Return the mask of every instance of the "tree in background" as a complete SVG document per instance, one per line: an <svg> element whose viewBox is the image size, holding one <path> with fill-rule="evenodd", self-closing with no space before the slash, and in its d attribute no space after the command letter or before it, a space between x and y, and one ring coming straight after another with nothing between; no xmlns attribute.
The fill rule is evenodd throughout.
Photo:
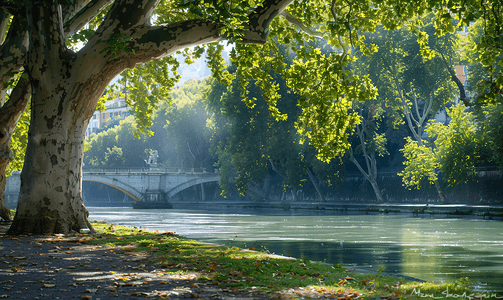
<svg viewBox="0 0 503 300"><path fill-rule="evenodd" d="M450 66L445 64L445 57L454 57L457 49L457 38L455 34L447 33L440 37L436 36L434 24L436 20L432 14L411 23L409 27L393 31L387 31L382 28L375 33L366 35L367 43L377 45L379 50L368 58L364 58L366 65L374 66L378 70L384 70L371 77L379 90L379 96L390 113L387 118L396 125L404 119L412 135L412 139L422 146L423 142L423 135L427 122L450 101L456 98L456 88L449 72ZM437 180L432 180L441 200L444 198L440 184ZM398 115L401 110L402 114Z"/></svg>
<svg viewBox="0 0 503 300"><path fill-rule="evenodd" d="M469 32L465 39L463 47L463 61L466 65L467 71L467 88L470 95L470 105L491 103L489 104L502 103L503 80L500 78L503 71L503 67L501 62L503 57L503 51L500 49L493 49L491 52L481 48L481 44L487 43L487 29L487 25L481 19L468 27ZM501 41L499 47L501 49Z"/></svg>
<svg viewBox="0 0 503 300"><path fill-rule="evenodd" d="M282 190L291 192L291 199L295 200L297 196L297 189L306 184L303 176L307 174L319 197L323 201L323 195L318 185L318 179L313 172L322 174L323 178L333 180L338 170L336 163L330 166L326 162L316 161L317 152L314 147L300 143L302 136L296 131L296 125L302 112L301 108L297 105L299 97L278 74L271 70L268 75L277 83L276 90L279 96L275 104L277 111L271 111L266 96L259 87L260 82L254 81L247 83L247 89L243 92L237 79L232 82L227 88L214 80L207 95L208 110L212 112L212 117L209 123L213 130L212 143L212 149L218 156L221 176L220 185L224 195L235 186L238 192L242 194L247 192L261 199L267 199L271 188L271 180L275 175L281 178ZM293 52L277 44L277 50L283 52L283 57L287 64L293 64ZM277 112L289 116L285 119L277 118ZM253 100L252 105L247 105L245 96ZM232 65L229 69L230 74L236 71L236 66Z"/></svg>
<svg viewBox="0 0 503 300"><path fill-rule="evenodd" d="M475 115L471 112L466 112L464 104L460 103L451 109L447 109L447 113L452 120L447 125L436 122L430 123L426 129L429 138L421 144L409 137L408 142L403 150L404 155L406 160L404 161L405 169L399 175L403 176L403 181L406 186L410 188L414 187L419 189L423 184L437 182L438 180L438 170L442 173L444 182L449 186L453 186L461 183L465 183L476 177L476 166L481 163L482 158L486 144L484 140L483 128L476 122Z"/></svg>
<svg viewBox="0 0 503 300"><path fill-rule="evenodd" d="M463 61L466 65L467 75L467 93L470 101L470 105L474 107L474 112L477 116L477 120L484 129L486 140L490 148L490 153L487 154L492 164L498 166L499 172L503 171L503 115L501 101L502 97L501 92L503 84L501 80L497 78L502 74L502 63L503 53L496 51L491 52L491 59L487 59L488 51L481 50L480 43L486 43L481 40L487 39L487 24L479 21L468 27L469 33L464 39L463 50Z"/></svg>
<svg viewBox="0 0 503 300"><path fill-rule="evenodd" d="M159 156L159 166L164 167L205 168L212 168L213 160L209 154L209 135L206 123L208 117L202 101L203 93L206 87L204 81L188 80L181 86L176 88L162 101L157 109L150 113L154 116L150 121L152 125L143 129L144 133L140 132L133 116L129 116L119 121L118 125L107 129L97 134L93 134L87 139L84 160L85 166L92 166L111 167L116 166L132 168L137 167L146 167L146 161L153 150L158 150Z"/></svg>
<svg viewBox="0 0 503 300"><path fill-rule="evenodd" d="M500 172L503 172L503 104L489 104L482 107L482 109L477 109L473 112L477 115L477 120L480 129L484 135L484 140L487 144L487 148L483 148L489 151L485 153L490 166L497 166Z"/></svg>
<svg viewBox="0 0 503 300"><path fill-rule="evenodd" d="M148 139L148 143L152 149L158 150L162 166L171 167L198 168L213 169L214 158L209 154L209 146L210 130L206 126L209 116L205 109L205 104L203 98L204 91L208 88L206 80L188 80L182 85L172 90L169 97L170 101L163 102L160 106L154 117L154 125L150 128L155 134Z"/></svg>
<svg viewBox="0 0 503 300"><path fill-rule="evenodd" d="M372 186L378 202L383 202L383 196L377 182L378 169L376 156L382 156L389 154L386 148L387 141L384 133L378 133L380 124L383 118L383 109L376 101L368 100L362 103L354 103L354 108L358 113L361 119L361 123L356 125L356 142L351 144L356 144L355 150L350 146L349 153L350 161L356 165L358 169L364 177ZM356 158L355 153L361 153L364 159L366 169L364 169Z"/></svg>
<svg viewBox="0 0 503 300"><path fill-rule="evenodd" d="M96 134L91 135L87 142L86 151L84 157L85 166L114 167L146 167L145 161L150 153L147 147L146 135L141 134L142 138L137 137L137 129L133 116L129 116L120 121L119 125Z"/></svg>

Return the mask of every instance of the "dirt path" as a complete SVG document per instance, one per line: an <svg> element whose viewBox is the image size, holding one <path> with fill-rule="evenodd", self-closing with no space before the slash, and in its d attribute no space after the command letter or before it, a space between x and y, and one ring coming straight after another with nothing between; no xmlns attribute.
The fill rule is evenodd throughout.
<svg viewBox="0 0 503 300"><path fill-rule="evenodd" d="M162 268L152 262L152 258L147 252L132 252L126 247L97 246L80 243L81 235L59 236L34 236L16 237L4 235L11 223L0 221L0 298L15 299L86 299L100 300L107 299L145 299L145 297L177 299L195 298L206 299L270 299L265 293L253 291L240 291L224 288L207 281L197 280L198 273L188 273L184 275L167 276Z"/></svg>

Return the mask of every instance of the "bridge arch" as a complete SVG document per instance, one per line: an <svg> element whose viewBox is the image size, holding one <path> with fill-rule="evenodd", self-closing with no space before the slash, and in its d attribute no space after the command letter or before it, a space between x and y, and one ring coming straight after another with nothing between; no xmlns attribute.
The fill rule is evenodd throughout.
<svg viewBox="0 0 503 300"><path fill-rule="evenodd" d="M95 182L101 183L117 189L123 192L132 198L136 201L143 201L144 199L143 194L137 190L133 187L118 180L110 177L90 174L86 174L86 176L82 178L82 181L86 181Z"/></svg>
<svg viewBox="0 0 503 300"><path fill-rule="evenodd" d="M168 199L173 197L174 196L178 193L188 188L196 185L199 184L210 182L217 182L221 179L219 174L214 174L214 175L197 178L187 181L175 187L168 191L167 190L167 195Z"/></svg>

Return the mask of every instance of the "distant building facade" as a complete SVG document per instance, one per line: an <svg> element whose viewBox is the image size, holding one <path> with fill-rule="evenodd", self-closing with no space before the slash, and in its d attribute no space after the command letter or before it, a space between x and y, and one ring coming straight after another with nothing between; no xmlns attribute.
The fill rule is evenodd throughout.
<svg viewBox="0 0 503 300"><path fill-rule="evenodd" d="M466 93L468 93L467 87L468 83L467 78L467 70L466 65L455 65L454 67L456 75L456 76L463 85ZM450 117L448 116L444 106L444 108L439 111L436 115L435 118L435 122L443 123L444 124L448 124L450 121ZM454 101L455 105L459 103L459 98ZM450 107L449 103L446 107Z"/></svg>
<svg viewBox="0 0 503 300"><path fill-rule="evenodd" d="M93 133L98 133L103 127L106 121L112 119L121 117L125 117L130 115L129 109L126 105L125 98L117 98L110 101L105 104L106 110L102 111L96 110L89 122L85 135L87 137Z"/></svg>

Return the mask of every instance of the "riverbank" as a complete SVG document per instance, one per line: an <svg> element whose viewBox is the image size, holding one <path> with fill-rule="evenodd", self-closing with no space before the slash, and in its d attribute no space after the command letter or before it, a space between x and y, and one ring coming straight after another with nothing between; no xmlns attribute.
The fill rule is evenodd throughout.
<svg viewBox="0 0 503 300"><path fill-rule="evenodd" d="M466 216L492 220L503 220L503 205L481 205L459 204L432 204L410 203L382 203L362 202L362 203L301 201L291 202L279 202L269 201L265 202L251 201L214 201L210 202L194 201L170 201L169 208L180 209L190 208L191 209L224 209L239 208L297 210L317 210L341 212L345 212L353 214L408 214L420 216ZM150 208L146 203L143 208Z"/></svg>
<svg viewBox="0 0 503 300"><path fill-rule="evenodd" d="M94 235L74 234L68 235L11 237L4 234L9 224L0 223L0 264L1 284L0 297L9 297L13 299L112 299L117 297L131 299L148 297L178 299L192 298L209 299L260 299L283 298L289 299L316 298L358 299L369 298L393 299L405 296L415 300L425 295L435 295L442 298L458 299L471 294L464 281L436 286L429 283L415 283L379 274L365 274L336 265L332 265L282 257L266 252L256 252L253 248L247 249L202 243L182 237L170 232L154 232L102 223L94 223L98 233Z"/></svg>

